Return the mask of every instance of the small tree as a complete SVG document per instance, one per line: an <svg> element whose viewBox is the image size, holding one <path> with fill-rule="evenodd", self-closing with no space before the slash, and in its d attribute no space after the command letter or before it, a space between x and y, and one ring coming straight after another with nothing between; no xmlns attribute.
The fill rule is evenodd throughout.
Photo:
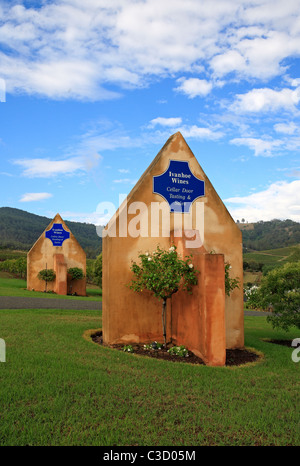
<svg viewBox="0 0 300 466"><path fill-rule="evenodd" d="M295 326L300 329L300 263L299 261L295 263L288 263L281 267L273 270L263 277L261 283L258 293L260 304L262 308L267 308L271 306L273 308L272 315L268 316L267 320L272 324L273 328L280 328L286 331L292 326Z"/></svg>
<svg viewBox="0 0 300 466"><path fill-rule="evenodd" d="M85 275L84 274L82 269L77 267L73 267L68 269L67 272L71 277L71 282L77 280L83 279ZM70 292L72 292L72 283L70 286Z"/></svg>
<svg viewBox="0 0 300 466"><path fill-rule="evenodd" d="M47 290L47 283L50 282L54 281L56 277L56 275L53 269L46 269L48 268L41 270L38 274L38 278L41 280L45 281L45 293Z"/></svg>
<svg viewBox="0 0 300 466"><path fill-rule="evenodd" d="M191 262L192 256L186 256L185 260L179 259L175 246L170 247L168 251L162 249L158 246L156 250L151 254L147 252L139 255L141 263L139 266L136 262L132 263L131 269L135 276L130 282L129 287L136 292L141 292L146 289L153 293L155 297L162 301L162 321L164 344L166 347L166 305L169 298L181 288L191 293L192 288L197 282L196 273Z"/></svg>

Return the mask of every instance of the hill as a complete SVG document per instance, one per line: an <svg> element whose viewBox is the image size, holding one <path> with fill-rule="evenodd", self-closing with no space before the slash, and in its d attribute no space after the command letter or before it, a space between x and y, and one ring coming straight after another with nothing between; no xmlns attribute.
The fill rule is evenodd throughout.
<svg viewBox="0 0 300 466"><path fill-rule="evenodd" d="M251 250L256 251L262 251L267 250L287 247L299 244L300 242L300 223L289 220L280 220L277 219L265 222L261 221L256 223L239 223L237 224L242 231L244 252Z"/></svg>
<svg viewBox="0 0 300 466"><path fill-rule="evenodd" d="M15 249L23 251L28 251L53 219L37 215L18 209L6 207L0 208L0 249ZM300 243L300 224L291 220L273 220L268 222L248 223L237 223L243 234L243 239L244 253L255 251L263 251L280 248L284 248L296 245ZM98 236L94 225L85 223L66 221L67 225L70 229L85 251L88 258L94 258L102 251L102 239Z"/></svg>
<svg viewBox="0 0 300 466"><path fill-rule="evenodd" d="M0 208L0 249L17 249L27 251L30 249L52 220L53 219L29 213L25 211L18 209L6 207ZM88 258L94 258L101 252L102 246L102 240L97 234L95 226L91 224L67 221L64 222L70 229L86 253Z"/></svg>

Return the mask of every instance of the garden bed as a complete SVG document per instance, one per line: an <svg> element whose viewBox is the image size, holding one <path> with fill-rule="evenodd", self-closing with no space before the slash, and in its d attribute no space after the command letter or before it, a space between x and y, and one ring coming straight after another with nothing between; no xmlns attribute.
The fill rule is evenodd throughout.
<svg viewBox="0 0 300 466"><path fill-rule="evenodd" d="M157 350L149 349L145 350L143 344L132 344L133 353L143 356L174 362L179 362L183 363L204 365L203 360L195 355L190 351L188 351L189 357L180 357L169 353L168 350L171 346ZM226 349L226 366L239 366L248 363L254 362L259 359L259 355L248 350L244 349ZM91 335L92 340L99 345L103 345L102 331L99 331ZM124 344L117 344L113 345L108 346L120 351L124 351Z"/></svg>
<svg viewBox="0 0 300 466"><path fill-rule="evenodd" d="M290 347L291 349L292 345L291 345L293 340L279 340L273 339L271 340L266 340L266 342L280 345Z"/></svg>

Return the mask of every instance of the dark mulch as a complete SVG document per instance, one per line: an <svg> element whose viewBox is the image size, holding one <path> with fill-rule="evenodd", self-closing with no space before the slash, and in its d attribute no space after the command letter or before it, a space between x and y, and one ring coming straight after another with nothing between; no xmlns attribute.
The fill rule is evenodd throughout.
<svg viewBox="0 0 300 466"><path fill-rule="evenodd" d="M267 341L265 342L272 343L285 346L290 347L292 347L291 344L293 340L278 340L274 339L272 340L265 340Z"/></svg>
<svg viewBox="0 0 300 466"><path fill-rule="evenodd" d="M184 363L204 365L204 362L190 351L189 352L189 357L179 357L171 354L167 352L167 349L155 350L144 350L143 345L136 344L132 344L134 354L138 354L143 356L166 360L174 362L180 362ZM256 361L259 357L258 355L249 351L245 349L231 349L226 351L226 366L237 366ZM103 345L102 332L98 332L91 336L91 337L94 342L100 345ZM118 350L123 351L124 344L118 344L114 345L109 346Z"/></svg>

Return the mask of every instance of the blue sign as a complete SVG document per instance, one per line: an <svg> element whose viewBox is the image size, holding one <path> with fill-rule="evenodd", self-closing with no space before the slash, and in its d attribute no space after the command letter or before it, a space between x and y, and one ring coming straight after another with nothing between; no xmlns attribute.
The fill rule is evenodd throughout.
<svg viewBox="0 0 300 466"><path fill-rule="evenodd" d="M70 232L66 231L63 227L63 225L58 223L54 223L51 229L45 232L45 237L51 240L54 247L55 246L62 246L62 245L65 240L70 238Z"/></svg>
<svg viewBox="0 0 300 466"><path fill-rule="evenodd" d="M194 200L205 195L204 181L197 178L191 171L187 161L179 161L171 160L168 169L163 174L153 177L153 193L163 196L170 206L170 212L178 212L189 213L190 207Z"/></svg>

